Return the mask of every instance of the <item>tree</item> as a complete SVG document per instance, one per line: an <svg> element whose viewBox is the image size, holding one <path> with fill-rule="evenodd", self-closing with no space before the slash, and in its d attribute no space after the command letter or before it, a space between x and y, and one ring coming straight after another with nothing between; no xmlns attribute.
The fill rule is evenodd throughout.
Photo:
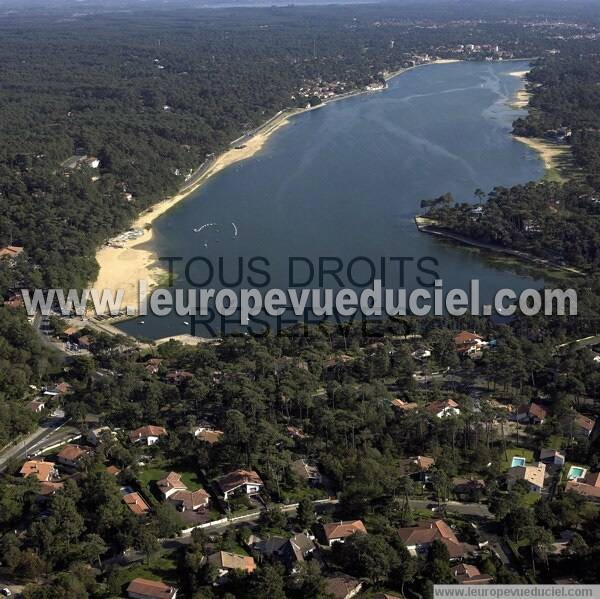
<svg viewBox="0 0 600 599"><path fill-rule="evenodd" d="M260 568L256 577L252 584L252 592L251 596L260 599L286 599L286 595L284 587L284 571L281 565L274 565L266 564Z"/></svg>
<svg viewBox="0 0 600 599"><path fill-rule="evenodd" d="M303 497L299 503L296 520L299 527L303 530L310 529L315 522L315 514L314 507L312 502L309 498Z"/></svg>
<svg viewBox="0 0 600 599"><path fill-rule="evenodd" d="M179 514L173 505L169 502L163 502L156 507L155 512L155 521L156 533L159 538L169 538L177 535L182 530L182 523Z"/></svg>
<svg viewBox="0 0 600 599"><path fill-rule="evenodd" d="M349 537L339 548L341 562L345 570L359 577L366 577L374 584L383 583L389 576L397 560L397 556L394 550L383 537L375 534L366 534L356 533Z"/></svg>

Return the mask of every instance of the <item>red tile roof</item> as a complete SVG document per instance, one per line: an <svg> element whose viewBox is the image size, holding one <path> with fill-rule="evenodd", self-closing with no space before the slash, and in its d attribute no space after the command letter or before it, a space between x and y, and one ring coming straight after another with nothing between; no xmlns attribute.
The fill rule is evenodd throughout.
<svg viewBox="0 0 600 599"><path fill-rule="evenodd" d="M20 474L25 478L33 476L42 482L45 481L50 481L55 470L55 466L54 463L35 460L25 462L20 470Z"/></svg>
<svg viewBox="0 0 600 599"><path fill-rule="evenodd" d="M141 596L150 599L171 599L177 594L177 589L160 581L157 581L140 578L136 578L131 581L127 588L127 592L130 596L132 595Z"/></svg>
<svg viewBox="0 0 600 599"><path fill-rule="evenodd" d="M324 524L323 528L325 536L328 542L339 539L345 538L355 533L367 533L365 526L361 520L356 520L352 521L342 521Z"/></svg>
<svg viewBox="0 0 600 599"><path fill-rule="evenodd" d="M480 335L466 331L462 331L454 337L454 342L456 346L471 345L475 344L479 341L481 341L484 339Z"/></svg>
<svg viewBox="0 0 600 599"><path fill-rule="evenodd" d="M451 528L442 520L435 520L430 522L424 522L414 527L400 528L398 531L399 536L406 546L414 546L427 545L432 544L434 540L438 540L445 544L449 551L450 557L461 557L464 553L464 547L458 540Z"/></svg>
<svg viewBox="0 0 600 599"><path fill-rule="evenodd" d="M169 500L182 504L186 510L195 510L198 508L207 504L210 498L209 494L203 489L199 489L195 491L190 491L186 489L184 490L179 490L170 496Z"/></svg>
<svg viewBox="0 0 600 599"><path fill-rule="evenodd" d="M0 248L0 259L5 258L15 257L20 255L24 250L24 248L19 246L11 246L13 245Z"/></svg>
<svg viewBox="0 0 600 599"><path fill-rule="evenodd" d="M122 498L125 503L128 507L134 514L139 515L146 514L150 512L150 508L140 494L136 492L132 492L123 496Z"/></svg>
<svg viewBox="0 0 600 599"><path fill-rule="evenodd" d="M580 414L576 414L575 423L581 428L585 430L590 434L594 428L596 421L593 419Z"/></svg>
<svg viewBox="0 0 600 599"><path fill-rule="evenodd" d="M182 482L180 474L174 472L170 472L167 476L162 479L158 480L156 484L161 493L165 494L170 491L174 489L186 490L187 486Z"/></svg>
<svg viewBox="0 0 600 599"><path fill-rule="evenodd" d="M256 568L254 558L223 551L218 552L213 554L208 557L208 562L220 569L233 570L240 570L249 573L253 572Z"/></svg>
<svg viewBox="0 0 600 599"><path fill-rule="evenodd" d="M57 457L72 462L76 462L89 452L88 450L80 446L76 445L66 445L57 455Z"/></svg>
<svg viewBox="0 0 600 599"><path fill-rule="evenodd" d="M218 479L217 484L223 493L233 490L243 485L247 484L262 485L264 484L257 472L253 471L248 471L240 469L232 472Z"/></svg>
<svg viewBox="0 0 600 599"><path fill-rule="evenodd" d="M139 428L129 433L129 437L132 442L134 442L151 437L159 437L168 433L165 428L161 426L149 425L139 427Z"/></svg>

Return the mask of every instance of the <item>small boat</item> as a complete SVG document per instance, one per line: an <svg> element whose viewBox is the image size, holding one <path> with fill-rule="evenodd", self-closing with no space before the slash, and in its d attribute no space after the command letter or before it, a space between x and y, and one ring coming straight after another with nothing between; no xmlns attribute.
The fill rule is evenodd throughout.
<svg viewBox="0 0 600 599"><path fill-rule="evenodd" d="M185 326L189 326L189 322L188 321L184 321L183 323Z"/></svg>
<svg viewBox="0 0 600 599"><path fill-rule="evenodd" d="M138 324L142 325L145 324L145 321L143 320L139 321L138 320Z"/></svg>

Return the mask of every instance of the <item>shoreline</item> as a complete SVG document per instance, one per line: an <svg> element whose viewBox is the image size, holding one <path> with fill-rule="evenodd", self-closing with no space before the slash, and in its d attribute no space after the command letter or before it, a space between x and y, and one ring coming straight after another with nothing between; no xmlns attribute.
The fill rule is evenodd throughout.
<svg viewBox="0 0 600 599"><path fill-rule="evenodd" d="M535 151L543 162L544 168L544 173L542 180L561 182L567 180L560 174L561 161L568 157L570 153L570 149L568 145L561 145L546 139L537 137L524 137L513 134L512 135L515 140L526 145ZM509 104L512 108L521 110L529 108L529 104L532 93L524 87L518 90L513 100ZM508 74L524 80L529 71L515 71Z"/></svg>
<svg viewBox="0 0 600 599"><path fill-rule="evenodd" d="M548 259L542 258L525 251L512 249L497 245L476 240L460 234L452 232L437 226L437 222L423 215L417 215L414 219L418 231L424 233L470 246L483 250L498 254L505 254L529 262L531 262L544 269L549 269L567 273L579 276L585 276L586 273L573 267L556 263Z"/></svg>
<svg viewBox="0 0 600 599"><path fill-rule="evenodd" d="M133 310L126 315L133 319L137 314L139 303L138 281L145 280L149 289L156 288L168 272L158 264L158 257L151 245L153 238L152 224L161 216L194 193L210 178L222 170L236 163L253 157L261 150L272 135L297 115L320 108L334 102L379 90L357 90L327 100L317 105L307 108L287 109L279 112L249 134L243 135L230 143L230 147L217 156L208 164L201 165L191 177L191 181L182 187L178 193L155 204L138 215L129 228L143 230L143 233L134 239L120 240L117 247L110 245L111 240L97 250L96 258L99 268L97 278L91 287L101 293L105 288L113 291L123 289L122 311L125 305ZM411 70L425 66L463 62L458 59L441 59L436 61L416 65L399 69L383 76L386 82Z"/></svg>

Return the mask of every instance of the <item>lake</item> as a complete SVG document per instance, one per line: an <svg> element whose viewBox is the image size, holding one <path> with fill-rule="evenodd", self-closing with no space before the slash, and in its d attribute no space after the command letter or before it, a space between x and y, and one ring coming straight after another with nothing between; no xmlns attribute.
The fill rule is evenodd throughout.
<svg viewBox="0 0 600 599"><path fill-rule="evenodd" d="M418 232L413 221L422 200L451 192L457 201L475 202L474 189L490 190L495 186L509 186L542 177L543 165L536 153L510 136L512 121L523 112L508 106L523 81L509 73L528 69L528 62L473 63L435 64L413 69L391 80L386 90L351 97L293 117L289 124L278 130L260 153L213 176L199 190L155 222L153 242L160 256L205 257L216 267L221 258L227 286L213 280L207 287L237 287L238 259L260 256L269 261L270 287L288 288L288 257L305 257L317 265L320 257L337 257L346 265L355 257L368 257L379 265L382 258L406 258L403 284L408 290L420 287L416 262L426 256L438 261L434 269L444 281L444 288L469 289L469 279L480 279L482 301L489 302L497 289L511 288L517 291L544 283L539 279L492 262L480 253ZM173 315L162 318L147 316L143 327L135 320L119 325L124 332L155 338L190 332L184 317ZM390 287L399 287L399 263L386 261ZM208 270L199 263L191 271L199 281ZM318 278L305 286L319 287ZM344 286L352 286L342 273ZM176 285L187 287L181 278Z"/></svg>

